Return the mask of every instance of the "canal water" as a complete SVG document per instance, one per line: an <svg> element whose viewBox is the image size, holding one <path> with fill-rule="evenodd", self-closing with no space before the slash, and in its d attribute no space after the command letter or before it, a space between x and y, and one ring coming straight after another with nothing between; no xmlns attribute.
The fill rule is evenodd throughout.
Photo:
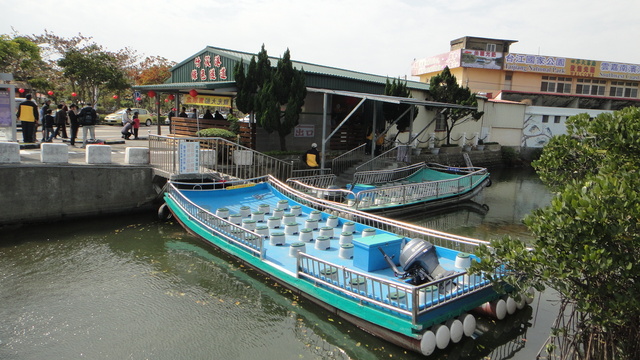
<svg viewBox="0 0 640 360"><path fill-rule="evenodd" d="M131 216L107 216L97 219L6 229L0 232L0 359L314 359L417 359L422 357L376 338L308 302L189 235L177 223L156 221L154 213ZM493 185L485 190L472 206L402 219L441 230L482 239L511 235L529 241L533 240L520 220L531 210L548 204L551 196L531 171L511 170L492 173ZM469 338L429 358L438 359L533 359L546 338L555 315L552 295L546 293L535 298L531 306L498 322L478 318L478 338Z"/></svg>

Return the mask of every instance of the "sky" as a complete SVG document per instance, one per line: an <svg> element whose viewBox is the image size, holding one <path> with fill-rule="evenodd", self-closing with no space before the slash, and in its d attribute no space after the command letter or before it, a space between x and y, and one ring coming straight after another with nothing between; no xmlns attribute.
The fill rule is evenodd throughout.
<svg viewBox="0 0 640 360"><path fill-rule="evenodd" d="M466 36L518 40L511 47L511 52L593 60L640 64L640 48L638 44L640 1L632 0L585 1L563 0L511 1L443 0L211 0L189 1L163 0L104 0L100 1L56 0L0 0L0 34L12 35L16 32L23 35L42 34L46 30L60 37L70 38L79 34L90 37L111 52L129 47L142 56L160 56L179 63L209 46L253 53L258 53L263 43L270 56L280 57L288 47L293 60L373 74L418 80L410 75L412 61L448 52L451 40Z"/></svg>

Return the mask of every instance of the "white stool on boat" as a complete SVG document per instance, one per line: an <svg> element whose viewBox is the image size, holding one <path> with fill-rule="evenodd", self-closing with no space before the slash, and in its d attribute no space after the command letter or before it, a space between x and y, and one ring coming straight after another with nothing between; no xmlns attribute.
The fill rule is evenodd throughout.
<svg viewBox="0 0 640 360"><path fill-rule="evenodd" d="M269 217L267 221L267 226L271 229L275 229L280 227L281 225L281 218L277 217L273 216L275 217Z"/></svg>
<svg viewBox="0 0 640 360"><path fill-rule="evenodd" d="M272 232L270 236L270 244L275 246L280 245L284 245L286 242L285 237L285 233L281 232Z"/></svg>
<svg viewBox="0 0 640 360"><path fill-rule="evenodd" d="M334 231L333 227L326 226L319 229L319 236L323 236L329 238L329 239L333 238L334 232Z"/></svg>
<svg viewBox="0 0 640 360"><path fill-rule="evenodd" d="M275 217L282 218L284 215L284 210L282 209L274 209L273 212L273 216Z"/></svg>
<svg viewBox="0 0 640 360"><path fill-rule="evenodd" d="M285 234L288 235L297 235L298 233L299 228L299 224L295 222L291 222L286 224L285 225Z"/></svg>
<svg viewBox="0 0 640 360"><path fill-rule="evenodd" d="M419 306L425 305L425 304L430 302L437 298L438 294L438 287L433 285L420 289L419 292Z"/></svg>
<svg viewBox="0 0 640 360"><path fill-rule="evenodd" d="M316 239L315 245L315 249L320 250L328 250L330 247L330 240L328 237L324 236L318 236Z"/></svg>
<svg viewBox="0 0 640 360"><path fill-rule="evenodd" d="M364 229L362 235L363 237L370 236L374 236L376 233L376 229L372 228L366 228L368 229Z"/></svg>
<svg viewBox="0 0 640 360"><path fill-rule="evenodd" d="M346 222L343 224L342 231L343 233L347 232L351 233L355 233L355 223L353 222Z"/></svg>
<svg viewBox="0 0 640 360"><path fill-rule="evenodd" d="M322 212L318 211L319 210L315 210L311 212L308 218L314 220L321 220L322 216Z"/></svg>
<svg viewBox="0 0 640 360"><path fill-rule="evenodd" d="M289 204L287 200L279 200L277 204L277 208L279 209L286 210L289 206Z"/></svg>
<svg viewBox="0 0 640 360"><path fill-rule="evenodd" d="M229 217L229 221L233 223L233 224L240 225L242 224L242 216L239 214L231 214Z"/></svg>
<svg viewBox="0 0 640 360"><path fill-rule="evenodd" d="M290 212L292 214L297 217L298 215L299 217L302 213L302 209L300 205L295 205L291 207Z"/></svg>
<svg viewBox="0 0 640 360"><path fill-rule="evenodd" d="M357 276L354 278L352 278L350 282L351 290L355 292L362 292L366 293L367 291L367 285L366 278L365 278L361 276Z"/></svg>
<svg viewBox="0 0 640 360"><path fill-rule="evenodd" d="M312 219L308 219L306 220L305 221L305 228L316 230L318 229L318 220Z"/></svg>
<svg viewBox="0 0 640 360"><path fill-rule="evenodd" d="M246 219L242 221L243 225L244 228L248 230L252 231L256 229L257 225L255 220L247 219Z"/></svg>
<svg viewBox="0 0 640 360"><path fill-rule="evenodd" d="M455 267L461 269L468 269L471 265L471 261L470 254L461 252L457 254L455 261Z"/></svg>
<svg viewBox="0 0 640 360"><path fill-rule="evenodd" d="M299 253L305 253L306 251L306 243L302 242L295 242L290 245L289 256L291 257L295 257L297 258Z"/></svg>
<svg viewBox="0 0 640 360"><path fill-rule="evenodd" d="M337 268L333 267L329 267L322 269L320 272L321 276L324 277L324 280L329 281L337 281L338 279L338 272Z"/></svg>
<svg viewBox="0 0 640 360"><path fill-rule="evenodd" d="M299 235L299 241L304 242L309 242L313 241L313 232L312 230L307 228L304 228L300 230Z"/></svg>
<svg viewBox="0 0 640 360"><path fill-rule="evenodd" d="M339 253L339 257L343 259L353 259L354 245L350 243L348 244L343 244L340 246Z"/></svg>
<svg viewBox="0 0 640 360"><path fill-rule="evenodd" d="M264 238L267 238L269 235L269 227L264 225L261 225L256 227L255 232L260 235Z"/></svg>
<svg viewBox="0 0 640 360"><path fill-rule="evenodd" d="M241 206L240 209L240 213L239 213L241 217L245 218L250 216L251 214L251 210L249 206Z"/></svg>
<svg viewBox="0 0 640 360"><path fill-rule="evenodd" d="M339 242L340 245L347 244L351 244L353 239L353 234L350 232L343 232L340 237Z"/></svg>
<svg viewBox="0 0 640 360"><path fill-rule="evenodd" d="M284 214L282 218L282 223L286 225L287 224L292 222L296 222L296 216L292 214Z"/></svg>
<svg viewBox="0 0 640 360"><path fill-rule="evenodd" d="M328 217L326 222L326 226L329 227L335 228L336 227L339 225L339 219L337 216L333 215L332 215Z"/></svg>
<svg viewBox="0 0 640 360"><path fill-rule="evenodd" d="M257 222L264 222L264 212L260 211L255 211L257 212L253 212L251 216L251 219L256 221Z"/></svg>
<svg viewBox="0 0 640 360"><path fill-rule="evenodd" d="M216 211L216 215L221 218L226 219L229 217L229 209L227 208L218 208Z"/></svg>
<svg viewBox="0 0 640 360"><path fill-rule="evenodd" d="M266 214L270 213L270 205L268 204L260 204L258 208L258 211L262 212Z"/></svg>

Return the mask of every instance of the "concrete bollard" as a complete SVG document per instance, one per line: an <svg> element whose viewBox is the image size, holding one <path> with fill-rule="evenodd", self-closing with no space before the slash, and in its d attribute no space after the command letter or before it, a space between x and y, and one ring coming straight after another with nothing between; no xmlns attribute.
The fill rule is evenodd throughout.
<svg viewBox="0 0 640 360"><path fill-rule="evenodd" d="M11 163L20 163L20 146L18 143L8 142L0 142L0 163L4 164Z"/></svg>
<svg viewBox="0 0 640 360"><path fill-rule="evenodd" d="M111 145L87 145L86 150L86 164L111 164Z"/></svg>
<svg viewBox="0 0 640 360"><path fill-rule="evenodd" d="M41 143L41 163L69 163L69 158L68 145L59 143Z"/></svg>
<svg viewBox="0 0 640 360"><path fill-rule="evenodd" d="M125 154L125 164L138 165L146 165L150 163L149 148L143 147L127 147Z"/></svg>

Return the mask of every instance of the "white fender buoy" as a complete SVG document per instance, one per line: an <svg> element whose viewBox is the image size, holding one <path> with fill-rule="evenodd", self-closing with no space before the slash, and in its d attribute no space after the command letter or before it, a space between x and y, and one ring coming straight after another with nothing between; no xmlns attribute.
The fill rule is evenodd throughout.
<svg viewBox="0 0 640 360"><path fill-rule="evenodd" d="M510 296L509 295L506 299L506 309L508 314L511 315L515 313L517 306L517 304L515 300Z"/></svg>
<svg viewBox="0 0 640 360"><path fill-rule="evenodd" d="M531 304L533 302L535 294L535 290L533 288L529 288L524 296L527 304Z"/></svg>
<svg viewBox="0 0 640 360"><path fill-rule="evenodd" d="M522 310L526 305L526 296L524 295L520 295L520 300L516 302L516 306L518 310Z"/></svg>
<svg viewBox="0 0 640 360"><path fill-rule="evenodd" d="M157 213L159 220L163 221L167 221L171 219L173 215L170 210L166 204L167 203L163 203L159 208Z"/></svg>
<svg viewBox="0 0 640 360"><path fill-rule="evenodd" d="M449 329L446 325L442 324L438 324L440 325L435 325L432 329L432 330L435 334L436 338L436 346L440 349L445 349L448 345L450 341L450 333Z"/></svg>
<svg viewBox="0 0 640 360"><path fill-rule="evenodd" d="M499 299L489 302L485 303L479 307L473 310L482 314L490 316L498 320L505 319L507 311L506 307L506 303L503 299Z"/></svg>
<svg viewBox="0 0 640 360"><path fill-rule="evenodd" d="M463 323L458 319L452 318L452 319L447 320L446 325L449 329L450 333L450 338L451 342L456 343L458 343L462 338L464 334Z"/></svg>
<svg viewBox="0 0 640 360"><path fill-rule="evenodd" d="M435 351L436 345L436 336L431 330L427 330L424 334L423 332L422 338L420 342L420 346L421 352L424 355L430 355Z"/></svg>
<svg viewBox="0 0 640 360"><path fill-rule="evenodd" d="M475 332L477 324L474 316L470 314L467 313L460 315L459 320L462 322L463 326L464 335L468 337L469 337Z"/></svg>

